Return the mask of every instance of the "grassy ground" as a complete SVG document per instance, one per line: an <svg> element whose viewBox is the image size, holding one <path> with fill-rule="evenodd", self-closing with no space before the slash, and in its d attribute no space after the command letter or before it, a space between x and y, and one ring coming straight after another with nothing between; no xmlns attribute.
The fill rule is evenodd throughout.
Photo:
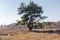
<svg viewBox="0 0 60 40"><path fill-rule="evenodd" d="M26 31L19 31L18 34L17 34L13 36L0 36L0 40L60 40L60 34L52 33L43 33L31 32L24 30ZM16 32L15 31L15 33L16 33Z"/></svg>

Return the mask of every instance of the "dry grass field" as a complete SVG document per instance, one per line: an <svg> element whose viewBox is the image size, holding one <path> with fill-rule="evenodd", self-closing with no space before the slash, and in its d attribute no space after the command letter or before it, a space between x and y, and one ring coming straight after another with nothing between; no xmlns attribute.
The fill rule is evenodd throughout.
<svg viewBox="0 0 60 40"><path fill-rule="evenodd" d="M42 33L36 32L30 32L27 30L22 30L18 29L16 30L12 30L6 33L10 34L9 33L12 35L2 36L0 36L0 40L60 40L60 34L52 33L44 33L40 32Z"/></svg>

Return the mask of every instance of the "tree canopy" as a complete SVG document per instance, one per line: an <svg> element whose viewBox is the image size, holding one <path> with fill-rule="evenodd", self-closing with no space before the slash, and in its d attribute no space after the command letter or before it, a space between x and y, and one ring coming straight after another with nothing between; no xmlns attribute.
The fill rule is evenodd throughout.
<svg viewBox="0 0 60 40"><path fill-rule="evenodd" d="M43 14L42 6L39 6L32 1L33 2L29 1L31 2L27 5L24 5L24 3L21 3L21 5L18 9L18 14L21 15L23 14L23 16L21 16L22 21L21 19L21 21L25 22L27 25L30 31L32 30L33 26L33 21L37 19L36 18L40 17L38 18L43 19L48 18L45 16L41 16L41 14ZM18 23L19 23L19 22L18 21Z"/></svg>

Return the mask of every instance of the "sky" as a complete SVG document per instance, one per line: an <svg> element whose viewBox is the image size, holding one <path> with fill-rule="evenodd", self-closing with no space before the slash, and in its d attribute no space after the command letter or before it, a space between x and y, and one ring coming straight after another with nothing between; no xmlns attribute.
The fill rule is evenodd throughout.
<svg viewBox="0 0 60 40"><path fill-rule="evenodd" d="M60 0L0 0L0 24L9 24L17 22L16 20L20 20L20 17L22 17L18 15L18 11L17 10L19 9L17 9L20 5L20 3L25 2L23 3L27 4L31 1L32 1L38 5L38 6L42 6L44 13L41 15L45 16L44 15L48 17L49 18L42 20L45 21L55 21L53 22L58 21L60 21Z"/></svg>

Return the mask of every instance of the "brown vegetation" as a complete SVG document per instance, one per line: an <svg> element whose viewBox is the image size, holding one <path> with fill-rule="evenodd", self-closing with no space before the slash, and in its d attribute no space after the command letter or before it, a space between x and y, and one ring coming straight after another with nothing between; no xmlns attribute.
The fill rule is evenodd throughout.
<svg viewBox="0 0 60 40"><path fill-rule="evenodd" d="M4 33L5 34L0 36L0 40L60 40L60 34L54 33L52 33L44 32L44 34L42 30L44 29L39 29L39 32L30 32L29 33L28 29L15 29L15 30L3 31L2 34ZM37 30L38 31L38 29L34 29L32 30ZM46 31L46 30L45 29L45 31ZM6 34L7 34L7 35L6 36Z"/></svg>

